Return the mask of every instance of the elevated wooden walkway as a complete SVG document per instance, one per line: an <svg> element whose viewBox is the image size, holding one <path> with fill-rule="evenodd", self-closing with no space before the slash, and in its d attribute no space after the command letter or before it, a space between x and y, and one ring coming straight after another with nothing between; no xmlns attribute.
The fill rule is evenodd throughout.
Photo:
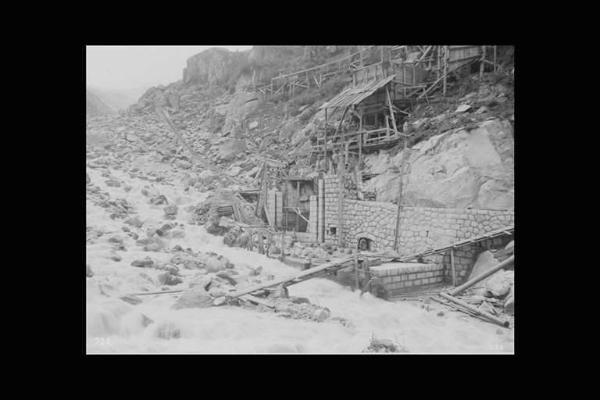
<svg viewBox="0 0 600 400"><path fill-rule="evenodd" d="M332 61L310 68L280 75L271 79L269 83L258 86L250 85L245 88L252 90L265 96L271 96L286 92L292 96L297 88L321 87L325 81L337 76L350 73L362 67L366 56L373 51L376 46L368 46L356 52Z"/></svg>
<svg viewBox="0 0 600 400"><path fill-rule="evenodd" d="M353 72L353 85L343 91L323 105L320 109L325 109L326 124L312 145L312 154L322 157L334 152L358 152L360 162L363 152L389 147L408 137L398 127L395 115L399 113L407 114L412 104L432 94L441 84L444 96L446 92L446 79L449 74L475 61L484 59L485 46L391 46L386 53L382 51L381 61L359 68ZM327 112L329 108L334 113L339 109L345 109L337 129L331 129L327 122ZM378 122L370 128L363 126L363 114L384 113L383 120L384 126ZM360 120L360 126L342 132L342 122L348 111Z"/></svg>

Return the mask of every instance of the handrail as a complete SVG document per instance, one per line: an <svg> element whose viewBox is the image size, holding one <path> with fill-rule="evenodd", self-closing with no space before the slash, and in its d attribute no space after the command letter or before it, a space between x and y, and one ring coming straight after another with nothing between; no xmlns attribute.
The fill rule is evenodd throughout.
<svg viewBox="0 0 600 400"><path fill-rule="evenodd" d="M349 55L343 57L337 60L333 60L304 70L297 71L283 75L272 78L274 79L281 79L292 76L315 70L318 70L326 66L342 62L364 52L376 46L373 45L358 51Z"/></svg>

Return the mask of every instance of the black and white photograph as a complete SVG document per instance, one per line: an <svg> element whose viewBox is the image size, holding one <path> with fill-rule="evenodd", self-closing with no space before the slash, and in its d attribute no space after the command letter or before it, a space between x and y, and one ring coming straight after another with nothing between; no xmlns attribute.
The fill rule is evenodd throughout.
<svg viewBox="0 0 600 400"><path fill-rule="evenodd" d="M86 355L236 354L241 355L281 354L430 355L515 354L514 129L514 45L87 45L82 46L85 59L85 250L84 345Z"/></svg>

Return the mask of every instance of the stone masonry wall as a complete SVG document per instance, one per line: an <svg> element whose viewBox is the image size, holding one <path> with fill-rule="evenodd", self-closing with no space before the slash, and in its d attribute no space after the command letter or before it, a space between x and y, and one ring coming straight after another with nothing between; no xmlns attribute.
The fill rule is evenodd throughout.
<svg viewBox="0 0 600 400"><path fill-rule="evenodd" d="M370 270L373 275L378 278L385 288L389 296L394 296L412 291L421 290L441 284L444 280L444 266L439 264L403 263L390 263L377 267L372 267Z"/></svg>
<svg viewBox="0 0 600 400"><path fill-rule="evenodd" d="M399 253L404 255L442 246L514 224L514 210L451 209L447 208L402 207L400 218L400 231L398 249ZM344 199L343 212L344 219L342 233L338 226L338 201L339 189L338 176L324 176L325 216L325 242L335 243L339 234L343 234L343 241L346 246L356 248L359 237L366 237L372 240L376 250L393 249L397 214L397 206L393 203ZM331 233L331 227L336 227L336 235Z"/></svg>
<svg viewBox="0 0 600 400"><path fill-rule="evenodd" d="M344 216L345 216L343 232L346 246L353 248L357 248L359 238L365 237L373 241L373 246L370 250L377 251L393 248L394 244L397 210L397 206L391 203L369 201L349 200L344 200Z"/></svg>
<svg viewBox="0 0 600 400"><path fill-rule="evenodd" d="M325 230L324 241L327 243L333 243L337 242L340 232L336 231L336 235L331 233L331 228L335 228L337 230L338 226L338 208L339 180L337 176L332 175L324 176L324 188L325 205L324 226Z"/></svg>
<svg viewBox="0 0 600 400"><path fill-rule="evenodd" d="M398 252L402 255L407 255L446 245L493 231L514 224L514 210L457 209L418 207L402 207L400 216ZM343 242L346 247L357 248L359 238L364 237L372 240L372 250L378 251L393 249L397 216L397 204L383 202L353 200L351 193L344 192L343 213L343 227L341 233L338 224L338 207L339 183L338 176L324 176L319 196L324 196L324 208L325 242L336 244L339 234L343 234ZM512 240L512 236L504 236L499 238L491 239L459 248L454 250L454 259L458 285L466 280L477 257L485 249L502 247ZM451 281L451 273L450 251L446 253L425 257L423 262L435 264L443 268L447 281ZM331 227L336 228L336 235L330 232Z"/></svg>
<svg viewBox="0 0 600 400"><path fill-rule="evenodd" d="M453 209L445 208L403 207L400 218L400 233L398 250L400 254L410 254L442 246L473 237L514 224L514 210Z"/></svg>

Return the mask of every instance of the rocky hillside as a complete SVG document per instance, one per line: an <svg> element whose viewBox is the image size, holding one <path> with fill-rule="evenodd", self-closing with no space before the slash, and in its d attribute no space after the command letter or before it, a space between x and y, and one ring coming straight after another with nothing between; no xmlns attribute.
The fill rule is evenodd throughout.
<svg viewBox="0 0 600 400"><path fill-rule="evenodd" d="M87 87L86 92L86 117L93 117L101 115L112 114L116 111L113 109L100 99L100 97Z"/></svg>
<svg viewBox="0 0 600 400"><path fill-rule="evenodd" d="M308 46L255 47L251 51L233 53L216 47L189 58L180 80L169 85L150 88L129 110L129 114L116 129L124 129L134 119L137 132L161 132L165 135L172 135L166 125L154 114L157 107L166 109L186 140L197 153L217 168L238 179L239 186L251 188L255 183L255 174L261 161L268 158L285 164L285 172L292 174L317 175L310 163L310 141L324 121L324 112L318 112L319 106L349 85L348 79L328 80L320 89L310 88L291 97L285 94L264 100L246 88L252 81L259 82L277 71L304 67L352 51L353 47L325 46L316 50ZM406 153L402 146L365 155L366 190L373 192L378 201L398 201L402 161L405 157L411 167L405 171L403 203L410 205L445 207L467 207L497 209L514 208L514 142L513 125L514 102L512 74L485 74L481 81L479 75L467 73L449 80L447 97L416 105L411 111L405 128L412 136ZM171 161L180 160L186 165L189 155L179 147L175 154L168 153Z"/></svg>

